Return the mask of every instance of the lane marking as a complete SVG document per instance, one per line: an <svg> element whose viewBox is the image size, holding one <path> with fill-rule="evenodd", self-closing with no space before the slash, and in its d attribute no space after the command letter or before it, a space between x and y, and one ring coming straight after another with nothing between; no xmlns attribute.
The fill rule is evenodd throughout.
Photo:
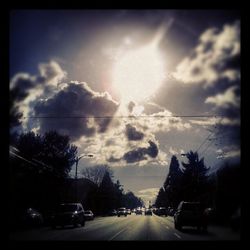
<svg viewBox="0 0 250 250"><path fill-rule="evenodd" d="M123 232L127 230L129 228L126 228L122 230L117 233L112 237L107 241L111 241Z"/></svg>
<svg viewBox="0 0 250 250"><path fill-rule="evenodd" d="M176 233L174 233L175 236L181 239L182 237Z"/></svg>

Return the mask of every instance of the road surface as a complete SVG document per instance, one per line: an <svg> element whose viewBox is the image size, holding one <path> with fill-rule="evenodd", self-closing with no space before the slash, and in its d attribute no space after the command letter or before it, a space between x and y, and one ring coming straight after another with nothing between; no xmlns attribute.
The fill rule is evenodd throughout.
<svg viewBox="0 0 250 250"><path fill-rule="evenodd" d="M16 232L10 234L10 241L28 240L77 241L84 241L88 240L95 241L101 240L108 241L132 241L145 240L149 241L153 240L166 241L179 241L186 240L184 241L209 240L240 240L240 233L235 233L229 228L225 228L213 226L208 226L208 232L205 233L199 232L194 228L185 228L181 231L179 231L174 228L173 217L161 217L154 215L153 216L137 215L132 214L125 217L98 217L92 221L87 221L84 227L73 228L70 226L63 228L52 229L48 227L44 227L42 228Z"/></svg>

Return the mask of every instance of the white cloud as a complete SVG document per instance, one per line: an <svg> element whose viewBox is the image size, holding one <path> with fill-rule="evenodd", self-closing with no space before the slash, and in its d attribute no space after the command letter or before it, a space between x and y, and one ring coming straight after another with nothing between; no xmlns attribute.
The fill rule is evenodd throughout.
<svg viewBox="0 0 250 250"><path fill-rule="evenodd" d="M171 146L169 150L170 154L175 155L181 154L180 153L181 151L175 148L174 148Z"/></svg>
<svg viewBox="0 0 250 250"><path fill-rule="evenodd" d="M224 125L231 126L240 125L240 119L234 118L231 119L226 117L222 118L218 117L213 117L211 118L206 118L202 119L190 120L190 123L203 126L203 127L219 125Z"/></svg>
<svg viewBox="0 0 250 250"><path fill-rule="evenodd" d="M213 96L207 97L207 100L206 98L205 103L208 103L215 104L215 106L225 108L229 108L230 106L239 107L240 105L240 97L236 95L235 90L239 89L238 88L237 86L233 86L229 88L224 92L224 93Z"/></svg>
<svg viewBox="0 0 250 250"><path fill-rule="evenodd" d="M38 67L39 67L40 77L43 78L47 85L48 84L55 85L55 86L63 80L67 75L66 71L63 71L59 64L55 61L51 61L48 63L40 63Z"/></svg>
<svg viewBox="0 0 250 250"><path fill-rule="evenodd" d="M152 202L154 201L158 193L159 189L160 188L146 188L148 189L139 190L137 193L137 195L143 199L146 204L147 206L148 204L146 203L150 201Z"/></svg>
<svg viewBox="0 0 250 250"><path fill-rule="evenodd" d="M177 65L176 70L173 74L174 77L184 83L189 84L195 84L202 83L206 86L212 85L216 82L221 79L226 79L229 81L234 81L240 78L240 72L236 69L228 66L227 63L231 60L240 55L240 23L241 22L237 21L232 24L228 24L224 25L222 29L211 28L202 33L199 39L199 43L196 47L192 52L192 56L185 57L181 62Z"/></svg>
<svg viewBox="0 0 250 250"><path fill-rule="evenodd" d="M219 159L233 158L240 157L241 155L241 150L239 149L229 150L227 151L221 149L217 150L217 152L218 154L216 158Z"/></svg>

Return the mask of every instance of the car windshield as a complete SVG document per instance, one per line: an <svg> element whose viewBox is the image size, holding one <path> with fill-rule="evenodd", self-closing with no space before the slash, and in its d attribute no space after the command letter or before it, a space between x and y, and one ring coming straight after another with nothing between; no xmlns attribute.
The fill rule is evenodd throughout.
<svg viewBox="0 0 250 250"><path fill-rule="evenodd" d="M125 211L127 209L123 208L120 208L119 211Z"/></svg>
<svg viewBox="0 0 250 250"><path fill-rule="evenodd" d="M60 205L57 210L59 212L72 212L77 210L77 205L73 204L67 204L63 205Z"/></svg>
<svg viewBox="0 0 250 250"><path fill-rule="evenodd" d="M92 214L91 211L86 211L85 214Z"/></svg>

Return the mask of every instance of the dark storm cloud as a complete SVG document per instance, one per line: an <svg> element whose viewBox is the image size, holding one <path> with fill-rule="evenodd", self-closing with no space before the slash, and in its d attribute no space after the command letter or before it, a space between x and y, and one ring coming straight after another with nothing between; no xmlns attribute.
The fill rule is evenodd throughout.
<svg viewBox="0 0 250 250"><path fill-rule="evenodd" d="M149 142L147 142L151 145L147 148L143 147L140 147L134 150L132 150L124 154L123 159L128 163L133 163L148 159L146 158L147 155L151 157L151 158L155 158L158 154L158 148L156 144L154 142L150 141Z"/></svg>
<svg viewBox="0 0 250 250"><path fill-rule="evenodd" d="M98 132L102 133L106 131L112 119L112 117L118 108L118 104L114 101L108 93L100 93L92 91L86 83L70 82L61 90L49 99L39 101L34 108L35 114L37 116L55 117L55 119L39 119L40 125L40 131L43 132L55 129L62 133L70 135L73 139L77 139L84 135L87 136L91 136Z"/></svg>
<svg viewBox="0 0 250 250"><path fill-rule="evenodd" d="M10 85L11 98L15 98L14 99L15 102L19 102L25 99L29 94L30 89L34 88L36 82L34 77L32 78L29 74L19 73L20 74L16 74L12 79Z"/></svg>
<svg viewBox="0 0 250 250"><path fill-rule="evenodd" d="M144 134L141 132L136 130L136 128L129 124L126 125L126 129L125 133L128 139L128 140L139 141L137 140L142 140L144 138Z"/></svg>
<svg viewBox="0 0 250 250"><path fill-rule="evenodd" d="M63 71L58 63L54 61L50 61L49 63L43 63L39 65L39 74L36 76L32 76L28 74L24 73L19 73L14 76L11 80L10 85L10 90L17 94L15 96L15 101L18 102L23 100L30 94L31 94L32 90L42 85L42 87L47 89L51 89L51 85L55 85L61 81L66 75L66 72Z"/></svg>

